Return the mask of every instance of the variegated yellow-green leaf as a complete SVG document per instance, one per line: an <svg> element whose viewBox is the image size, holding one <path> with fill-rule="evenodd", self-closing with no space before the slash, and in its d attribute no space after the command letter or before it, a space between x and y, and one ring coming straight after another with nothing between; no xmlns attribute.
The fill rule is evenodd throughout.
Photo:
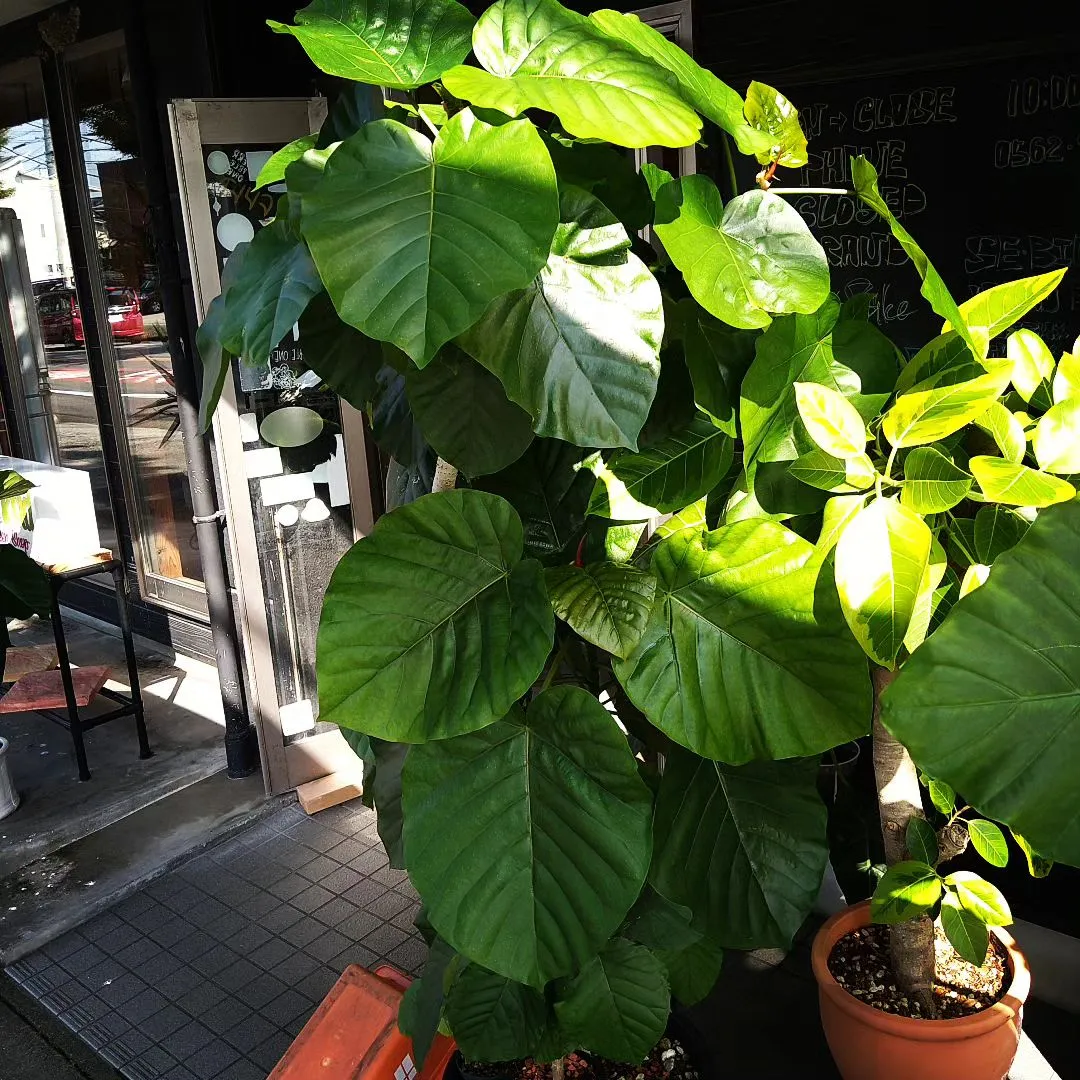
<svg viewBox="0 0 1080 1080"><path fill-rule="evenodd" d="M984 564L975 563L967 567L962 580L959 594L961 599L985 583L989 576L990 567Z"/></svg>
<svg viewBox="0 0 1080 1080"><path fill-rule="evenodd" d="M995 401L985 413L975 421L977 427L991 435L1004 458L1015 463L1021 463L1025 454L1027 445L1024 428L1020 420L1000 401Z"/></svg>
<svg viewBox="0 0 1080 1080"><path fill-rule="evenodd" d="M855 638L872 659L883 666L892 668L899 653L913 615L930 554L932 535L922 518L893 498L877 498L846 524L837 544L835 573L837 587L845 617Z"/></svg>
<svg viewBox="0 0 1080 1080"><path fill-rule="evenodd" d="M1055 371L1052 385L1053 397L1054 402L1058 404L1076 397L1080 397L1080 353L1063 353Z"/></svg>
<svg viewBox="0 0 1080 1080"><path fill-rule="evenodd" d="M989 341L1014 324L1055 290L1065 274L1063 268L1046 274L1020 279L994 286L980 293L961 304L959 310L966 323L972 330L984 334ZM947 322L943 328L943 334L952 328Z"/></svg>
<svg viewBox="0 0 1080 1080"><path fill-rule="evenodd" d="M944 549L935 537L932 542L930 555L925 569L909 624L904 636L904 645L910 654L926 639L933 613L935 592L941 584L948 567L947 557Z"/></svg>
<svg viewBox="0 0 1080 1080"><path fill-rule="evenodd" d="M783 94L763 82L753 81L748 87L744 112L747 120L753 128L768 135L771 141L768 148L756 154L759 164L767 164L774 162L784 167L797 168L807 164L807 139L801 128L797 109Z"/></svg>
<svg viewBox="0 0 1080 1080"><path fill-rule="evenodd" d="M825 452L838 458L845 459L864 453L867 437L866 428L857 410L845 397L830 387L815 383L796 382L794 386L797 408L810 437Z"/></svg>
<svg viewBox="0 0 1080 1080"><path fill-rule="evenodd" d="M951 371L974 363L975 359L966 341L955 330L933 339L920 349L901 371L895 385L896 393L901 394L920 383L933 379L939 379Z"/></svg>
<svg viewBox="0 0 1080 1080"><path fill-rule="evenodd" d="M598 458L595 462L590 463L597 479L587 509L588 514L617 521L645 522L659 514L656 508L641 503L630 494L626 485L602 459Z"/></svg>
<svg viewBox="0 0 1080 1080"><path fill-rule="evenodd" d="M1007 361L988 361L986 373L965 381L947 385L931 385L920 383L899 397L883 418L882 431L894 447L914 446L936 442L961 429L985 413L1009 383L1011 364Z"/></svg>
<svg viewBox="0 0 1080 1080"><path fill-rule="evenodd" d="M1033 449L1040 468L1047 472L1062 474L1080 473L1080 398L1073 398L1052 406L1042 417L1035 427L1032 442Z"/></svg>
<svg viewBox="0 0 1080 1080"><path fill-rule="evenodd" d="M815 560L822 561L831 553L846 526L862 509L866 500L866 495L840 495L829 500L824 508L822 528L815 546Z"/></svg>
<svg viewBox="0 0 1080 1080"><path fill-rule="evenodd" d="M874 922L889 924L902 923L925 913L937 903L942 891L941 880L934 868L927 864L911 860L900 862L890 867L877 884L871 902L871 917Z"/></svg>
<svg viewBox="0 0 1080 1080"><path fill-rule="evenodd" d="M991 501L1020 506L1045 507L1072 499L1077 494L1073 485L1059 477L999 458L987 456L977 456L970 459L969 466L982 492Z"/></svg>
<svg viewBox="0 0 1080 1080"><path fill-rule="evenodd" d="M958 505L968 494L972 485L972 477L934 447L922 446L914 449L908 454L904 462L905 482L901 492L901 501L903 505L920 514L944 512Z"/></svg>
<svg viewBox="0 0 1080 1080"><path fill-rule="evenodd" d="M1013 366L1011 379L1014 387L1025 401L1029 402L1042 383L1050 379L1054 374L1055 364L1052 353L1038 334L1031 330L1021 329L1009 335L1007 342L1007 355Z"/></svg>
<svg viewBox="0 0 1080 1080"><path fill-rule="evenodd" d="M868 455L861 453L843 460L821 450L813 450L801 456L789 466L789 473L800 481L818 489L838 493L847 493L866 490L873 485L876 475L876 471Z"/></svg>
<svg viewBox="0 0 1080 1080"><path fill-rule="evenodd" d="M656 530L656 534L661 540L688 529L702 529L706 527L706 510L707 498L702 498L673 514L659 525Z"/></svg>

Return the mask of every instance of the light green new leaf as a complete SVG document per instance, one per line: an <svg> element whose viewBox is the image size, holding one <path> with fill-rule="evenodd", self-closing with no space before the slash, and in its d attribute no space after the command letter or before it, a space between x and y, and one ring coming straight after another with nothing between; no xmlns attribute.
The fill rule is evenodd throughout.
<svg viewBox="0 0 1080 1080"><path fill-rule="evenodd" d="M932 535L920 516L893 498L877 498L846 524L837 544L835 573L837 588L844 614L852 633L871 659L885 667L892 668L903 644L913 614L930 557Z"/></svg>
<svg viewBox="0 0 1080 1080"><path fill-rule="evenodd" d="M913 860L934 866L937 861L939 852L935 830L924 817L912 816L908 822L905 839L907 851Z"/></svg>
<svg viewBox="0 0 1080 1080"><path fill-rule="evenodd" d="M257 177L255 185L256 189L284 180L286 167L294 161L303 157L306 152L315 148L318 138L318 134L311 134L292 141L273 154L264 164Z"/></svg>
<svg viewBox="0 0 1080 1080"><path fill-rule="evenodd" d="M1033 449L1040 468L1050 473L1069 474L1080 473L1080 398L1073 398L1054 405L1041 417L1035 428L1032 440Z"/></svg>
<svg viewBox="0 0 1080 1080"><path fill-rule="evenodd" d="M948 570L947 554L935 536L932 541L930 555L919 586L919 590L909 623L904 635L904 645L908 652L913 652L922 644L930 630L939 588Z"/></svg>
<svg viewBox="0 0 1080 1080"><path fill-rule="evenodd" d="M1057 404L1080 397L1080 353L1063 353L1055 371L1052 384L1053 401Z"/></svg>
<svg viewBox="0 0 1080 1080"><path fill-rule="evenodd" d="M1011 378L1013 385L1025 402L1030 402L1033 396L1042 384L1053 377L1055 369L1055 362L1052 354L1040 336L1032 330L1020 329L1009 335L1007 342L1007 355L1013 366Z"/></svg>
<svg viewBox="0 0 1080 1080"><path fill-rule="evenodd" d="M670 1003L668 981L663 966L649 949L621 938L615 938L574 977L558 988L554 1011L560 1024L580 1046L615 1061L636 1062L643 1060L661 1038L667 1025Z"/></svg>
<svg viewBox="0 0 1080 1080"><path fill-rule="evenodd" d="M652 575L629 566L597 561L583 567L571 566L550 568L545 575L554 613L587 641L620 658L627 656L634 648L644 632L655 593L656 583Z"/></svg>
<svg viewBox="0 0 1080 1080"><path fill-rule="evenodd" d="M469 964L453 982L446 997L446 1017L461 1052L471 1061L506 1060L530 1056L542 1038L547 1021L547 1003L541 991L487 970L474 962Z"/></svg>
<svg viewBox="0 0 1080 1080"><path fill-rule="evenodd" d="M949 323L966 343L977 359L986 356L988 341L985 332L976 333L968 328L955 301L937 270L913 238L896 218L878 191L878 172L865 157L860 156L851 160L853 183L859 198L879 215L889 226L891 232L912 261L922 281L920 291L935 312Z"/></svg>
<svg viewBox="0 0 1080 1080"><path fill-rule="evenodd" d="M1080 598L1071 586L1080 568L1080 502L1075 501L1043 511L1014 548L1000 556L987 583L959 603L925 644L910 658L884 697L883 720L922 769L953 784L980 813L1015 829L1048 858L1080 865L1080 797L1075 764L1080 754Z"/></svg>
<svg viewBox="0 0 1080 1080"><path fill-rule="evenodd" d="M987 566L992 565L1001 554L1015 546L1027 531L1030 523L1014 511L1000 505L989 505L981 508L976 515L974 525L974 554L979 562Z"/></svg>
<svg viewBox="0 0 1080 1080"><path fill-rule="evenodd" d="M806 166L808 159L807 140L799 121L798 111L792 103L778 91L764 83L753 81L748 87L744 112L747 120L754 129L768 136L771 143L767 148L756 152L758 162L765 165L775 162L781 166L795 168Z"/></svg>
<svg viewBox="0 0 1080 1080"><path fill-rule="evenodd" d="M576 187L563 191L562 216L546 266L526 289L501 296L459 343L501 380L510 398L533 415L536 433L590 447L634 447L655 397L659 372L659 351L665 325L660 287L645 265L629 251L630 240L624 228L599 201Z"/></svg>
<svg viewBox="0 0 1080 1080"><path fill-rule="evenodd" d="M953 508L967 496L972 486L972 477L934 447L924 446L912 450L904 460L904 472L905 482L901 492L901 504L919 514L939 513Z"/></svg>
<svg viewBox="0 0 1080 1080"><path fill-rule="evenodd" d="M613 667L633 703L670 738L704 756L728 762L813 755L865 732L869 721L868 677L864 657L847 632L832 585L812 560L814 547L777 523L758 519L741 521L705 534L683 531L658 544L652 563L659 585L646 632L633 654Z"/></svg>
<svg viewBox="0 0 1080 1080"><path fill-rule="evenodd" d="M1014 830L1010 830L1013 838L1024 854L1026 859L1029 874L1034 878L1046 878L1053 867L1053 861L1045 858L1033 848L1025 838Z"/></svg>
<svg viewBox="0 0 1080 1080"><path fill-rule="evenodd" d="M628 493L641 504L652 507L661 513L673 512L709 493L727 474L733 458L733 439L700 413L688 428L636 453L615 455L609 468L625 485Z"/></svg>
<svg viewBox="0 0 1080 1080"><path fill-rule="evenodd" d="M392 741L410 743L446 737L481 728L504 715L540 675L553 642L554 622L539 563L522 559L522 525L510 504L484 492L458 490L426 496L381 518L370 535L356 543L339 562L326 593L318 637L317 664L322 719Z"/></svg>
<svg viewBox="0 0 1080 1080"><path fill-rule="evenodd" d="M982 819L977 819L968 823L968 831L972 846L981 857L993 866L1004 867L1008 862L1008 846L1002 830L995 823Z"/></svg>
<svg viewBox="0 0 1080 1080"><path fill-rule="evenodd" d="M990 567L984 564L974 563L966 567L959 591L959 599L963 598L985 583L989 579Z"/></svg>
<svg viewBox="0 0 1080 1080"><path fill-rule="evenodd" d="M707 525L706 511L707 505L707 498L702 498L674 514L660 523L655 530L655 535L661 539L667 538L685 530L704 530Z"/></svg>
<svg viewBox="0 0 1080 1080"><path fill-rule="evenodd" d="M696 925L713 944L740 949L767 947L787 948L814 903L827 859L826 813L816 789L816 761L766 761L733 767L702 759L681 749L668 756L657 801L654 829L655 851L651 880L661 892L694 911Z"/></svg>
<svg viewBox="0 0 1080 1080"><path fill-rule="evenodd" d="M934 806L940 813L947 816L953 813L956 797L954 789L947 783L934 779L929 779L927 786L929 795Z"/></svg>
<svg viewBox="0 0 1080 1080"><path fill-rule="evenodd" d="M996 457L976 456L969 459L969 467L981 490L988 500L1005 504L1040 508L1071 500L1076 494L1075 488L1068 481L1020 464L1015 464Z"/></svg>
<svg viewBox="0 0 1080 1080"><path fill-rule="evenodd" d="M1045 274L1016 280L997 285L976 295L960 305L959 310L965 322L972 332L991 340L1014 324L1053 292L1061 281L1065 273L1064 268ZM951 328L947 322L942 331L946 334Z"/></svg>
<svg viewBox="0 0 1080 1080"><path fill-rule="evenodd" d="M935 869L928 864L916 861L903 861L889 867L878 883L871 899L871 920L876 923L893 924L905 922L928 912L939 900L942 890L942 882Z"/></svg>
<svg viewBox="0 0 1080 1080"><path fill-rule="evenodd" d="M822 450L815 450L802 455L788 466L790 474L804 483L821 490L843 493L866 490L873 485L876 475L876 471L870 458L864 453L842 460Z"/></svg>
<svg viewBox="0 0 1080 1080"><path fill-rule="evenodd" d="M406 390L413 414L427 442L438 454L469 478L497 472L519 459L533 440L532 423L528 413L509 400L499 380L457 346L448 343L424 369L411 368L406 373Z"/></svg>
<svg viewBox="0 0 1080 1080"><path fill-rule="evenodd" d="M438 79L443 72L464 60L469 52L473 20L468 10L454 0L316 0L296 14L297 26L267 20L274 32L295 36L316 66L329 74L357 82L399 89L412 89Z"/></svg>
<svg viewBox="0 0 1080 1080"><path fill-rule="evenodd" d="M945 885L954 889L963 907L976 916L986 925L1002 926L1011 924L1012 918L1009 906L1005 898L997 888L971 871L957 871L944 878Z"/></svg>
<svg viewBox="0 0 1080 1080"><path fill-rule="evenodd" d="M658 30L642 22L637 15L608 10L594 11L589 18L606 36L659 65L674 76L681 95L687 103L733 137L740 151L749 154L767 152L773 141L768 134L757 130L744 119L744 104L741 96L706 69L697 64L688 53Z"/></svg>
<svg viewBox="0 0 1080 1080"><path fill-rule="evenodd" d="M958 897L947 890L942 898L941 915L941 924L947 938L955 950L965 961L979 967L985 962L986 954L989 944L989 933L985 924L976 916L963 907Z"/></svg>
<svg viewBox="0 0 1080 1080"><path fill-rule="evenodd" d="M634 51L613 43L594 23L551 0L498 0L478 19L473 36L473 49L484 70L462 66L445 72L442 83L450 93L477 106L496 109L514 117L533 107L557 115L567 133L583 139L597 139L628 147L693 145L700 135L701 120L678 93L668 72Z"/></svg>
<svg viewBox="0 0 1080 1080"><path fill-rule="evenodd" d="M824 509L821 532L815 545L814 562L823 562L833 550L847 524L861 511L866 499L865 495L841 495L828 500Z"/></svg>
<svg viewBox="0 0 1080 1080"><path fill-rule="evenodd" d="M827 386L815 383L796 382L794 386L797 408L811 438L823 451L837 458L846 459L864 454L867 437L867 433L861 417L853 405L841 394Z"/></svg>
<svg viewBox="0 0 1080 1080"><path fill-rule="evenodd" d="M986 412L975 421L977 427L991 435L1002 455L1007 460L1016 463L1022 463L1027 447L1027 441L1023 425L1017 417L1000 401L995 401Z"/></svg>
<svg viewBox="0 0 1080 1080"><path fill-rule="evenodd" d="M829 273L826 255L799 213L781 197L758 189L735 197L724 206L715 184L701 173L674 181L658 191L655 230L675 266L682 272L690 292L707 311L733 326L750 329L769 326L771 313L814 313L829 296Z"/></svg>
<svg viewBox="0 0 1080 1080"><path fill-rule="evenodd" d="M617 521L644 523L657 516L659 512L653 507L641 503L630 494L625 484L602 459L590 463L596 475L596 483L589 501L588 510L589 515Z"/></svg>
<svg viewBox="0 0 1080 1080"><path fill-rule="evenodd" d="M1011 367L1008 361L988 361L985 373L963 381L942 385L934 380L919 383L899 397L882 419L882 431L893 446L898 448L937 442L975 421L985 413L1008 385Z"/></svg>
<svg viewBox="0 0 1080 1080"><path fill-rule="evenodd" d="M434 141L390 119L369 123L332 153L321 177L304 199L302 230L340 317L371 337L396 343L422 368L443 344L472 326L497 296L526 286L545 264L558 222L558 193L551 159L535 127L525 120L492 127L465 110L453 116Z"/></svg>
<svg viewBox="0 0 1080 1080"><path fill-rule="evenodd" d="M412 881L425 902L432 925L454 947L490 970L536 987L583 967L619 926L640 892L650 862L652 794L641 778L625 738L598 699L578 687L560 686L536 696L524 715L517 706L502 720L478 732L411 749L404 771L405 854ZM501 665L507 658L501 651L491 657Z"/></svg>

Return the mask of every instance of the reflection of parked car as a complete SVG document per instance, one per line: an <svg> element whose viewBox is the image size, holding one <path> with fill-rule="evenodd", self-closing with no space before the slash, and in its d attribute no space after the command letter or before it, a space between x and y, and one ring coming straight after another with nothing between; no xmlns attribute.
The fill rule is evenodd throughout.
<svg viewBox="0 0 1080 1080"><path fill-rule="evenodd" d="M140 288L139 295L140 308L143 314L147 315L159 313L163 310L160 289L160 282L156 279L152 278L144 281Z"/></svg>
<svg viewBox="0 0 1080 1080"><path fill-rule="evenodd" d="M37 306L44 344L77 344L84 340L82 319L74 290L65 289L46 293L38 298ZM133 289L122 287L110 287L106 290L109 322L113 337L122 340L141 340L144 335L144 323L138 299Z"/></svg>

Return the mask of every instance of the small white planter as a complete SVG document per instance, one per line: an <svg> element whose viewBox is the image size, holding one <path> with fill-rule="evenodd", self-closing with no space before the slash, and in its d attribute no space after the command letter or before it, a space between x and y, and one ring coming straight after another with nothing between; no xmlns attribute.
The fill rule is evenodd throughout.
<svg viewBox="0 0 1080 1080"><path fill-rule="evenodd" d="M19 796L15 789L9 770L9 743L0 736L0 819L4 818L16 810L19 804Z"/></svg>

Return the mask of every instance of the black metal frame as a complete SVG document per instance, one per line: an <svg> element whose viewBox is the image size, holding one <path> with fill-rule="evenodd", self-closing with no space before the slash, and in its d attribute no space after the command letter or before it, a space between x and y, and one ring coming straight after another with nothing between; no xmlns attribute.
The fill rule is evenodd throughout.
<svg viewBox="0 0 1080 1080"><path fill-rule="evenodd" d="M62 571L47 571L50 586L52 621L58 661L67 707L67 717L54 710L37 710L43 715L66 728L72 736L81 782L91 779L83 737L84 732L120 717L134 715L142 760L154 755L149 744L129 611L127 603L127 586L125 569L121 560L110 560ZM127 663L130 693L125 694L102 687L99 694L119 703L121 707L104 714L83 719L76 697L60 603L60 591L66 583L108 572L113 577L117 607Z"/></svg>

